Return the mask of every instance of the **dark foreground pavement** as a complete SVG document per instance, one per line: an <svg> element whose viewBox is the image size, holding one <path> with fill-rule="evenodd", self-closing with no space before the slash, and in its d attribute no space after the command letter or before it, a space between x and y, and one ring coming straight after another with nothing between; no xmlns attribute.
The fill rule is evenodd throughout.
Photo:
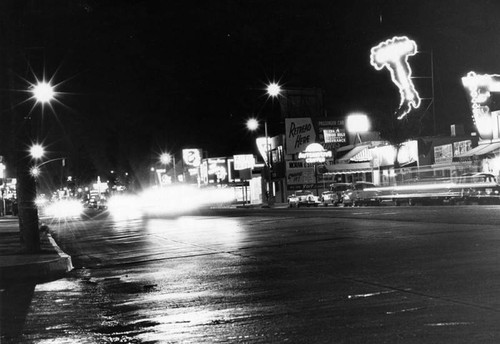
<svg viewBox="0 0 500 344"><path fill-rule="evenodd" d="M23 252L20 240L19 226L17 217L4 217L0 219L0 286L15 283L28 281L35 282L42 282L47 281L61 277L66 273L73 269L71 258L60 249L49 233L45 231L40 233L41 251L36 254L30 254Z"/></svg>

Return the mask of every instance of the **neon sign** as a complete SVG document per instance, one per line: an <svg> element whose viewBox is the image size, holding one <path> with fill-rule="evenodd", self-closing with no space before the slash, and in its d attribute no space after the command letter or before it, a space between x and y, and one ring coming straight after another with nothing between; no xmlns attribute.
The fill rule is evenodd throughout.
<svg viewBox="0 0 500 344"><path fill-rule="evenodd" d="M402 37L394 37L379 44L371 49L370 62L373 67L377 70L381 70L386 67L389 70L393 83L395 83L399 90L401 99L398 111L399 114L398 119L404 118L413 108L415 109L420 106L421 100L411 79L411 75L412 71L408 62L408 56L414 56L417 52L417 46L415 42L404 36Z"/></svg>
<svg viewBox="0 0 500 344"><path fill-rule="evenodd" d="M188 166L195 167L199 167L201 164L202 155L201 153L201 149L184 149L182 150L183 160L184 164Z"/></svg>
<svg viewBox="0 0 500 344"><path fill-rule="evenodd" d="M326 160L326 158L331 158L332 156L332 151L326 151L321 144L317 143L313 143L309 145L308 145L305 150L304 152L299 153L298 158L301 159L305 159L307 163L324 163Z"/></svg>
<svg viewBox="0 0 500 344"><path fill-rule="evenodd" d="M489 106L491 96L491 92L497 93L500 92L500 75L496 74L485 74L479 75L472 71L462 78L462 83L469 93L473 117L475 124L480 136L484 139L491 139L493 135L493 120Z"/></svg>

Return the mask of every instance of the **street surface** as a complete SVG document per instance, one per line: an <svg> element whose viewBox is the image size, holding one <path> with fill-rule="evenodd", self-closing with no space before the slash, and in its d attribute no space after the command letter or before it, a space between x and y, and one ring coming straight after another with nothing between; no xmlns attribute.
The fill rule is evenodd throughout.
<svg viewBox="0 0 500 344"><path fill-rule="evenodd" d="M224 209L215 213L175 218L119 219L102 216L96 218L51 225L53 235L62 249L71 256L76 269L65 278L44 284L15 286L2 291L2 343L340 343L499 343L500 336L500 206L441 206L437 207L384 207L285 209Z"/></svg>

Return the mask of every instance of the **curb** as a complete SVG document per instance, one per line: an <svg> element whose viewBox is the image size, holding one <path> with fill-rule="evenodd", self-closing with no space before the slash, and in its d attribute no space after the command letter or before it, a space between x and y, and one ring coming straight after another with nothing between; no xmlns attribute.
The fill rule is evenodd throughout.
<svg viewBox="0 0 500 344"><path fill-rule="evenodd" d="M64 276L65 274L73 269L72 261L70 256L63 252L49 233L46 233L46 237L41 239L47 241L58 256L57 258L41 259L29 263L21 264L14 264L9 266L5 266L0 269L0 284L6 283L25 282L29 281L31 282L36 281L37 283L55 280Z"/></svg>

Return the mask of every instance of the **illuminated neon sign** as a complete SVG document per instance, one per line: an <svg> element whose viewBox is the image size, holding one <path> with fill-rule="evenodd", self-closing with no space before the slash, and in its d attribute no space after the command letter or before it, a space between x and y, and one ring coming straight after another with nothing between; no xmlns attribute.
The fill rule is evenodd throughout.
<svg viewBox="0 0 500 344"><path fill-rule="evenodd" d="M484 139L491 139L493 136L493 131L494 125L489 106L491 96L491 92L497 93L500 92L500 75L496 74L483 74L481 75L471 71L466 76L462 78L462 83L469 93L473 117L475 124L480 136Z"/></svg>
<svg viewBox="0 0 500 344"><path fill-rule="evenodd" d="M402 37L394 37L379 44L371 49L370 62L373 67L377 70L381 70L386 67L389 70L392 80L398 88L400 93L401 99L398 111L399 114L398 119L404 118L413 108L415 109L420 106L421 100L411 79L411 75L412 71L408 62L408 57L417 54L417 46L415 42L404 36Z"/></svg>
<svg viewBox="0 0 500 344"><path fill-rule="evenodd" d="M301 159L305 159L307 163L324 163L326 160L326 158L331 158L332 156L332 151L326 151L321 144L317 143L313 143L309 145L308 145L305 150L304 152L299 153L298 158Z"/></svg>

